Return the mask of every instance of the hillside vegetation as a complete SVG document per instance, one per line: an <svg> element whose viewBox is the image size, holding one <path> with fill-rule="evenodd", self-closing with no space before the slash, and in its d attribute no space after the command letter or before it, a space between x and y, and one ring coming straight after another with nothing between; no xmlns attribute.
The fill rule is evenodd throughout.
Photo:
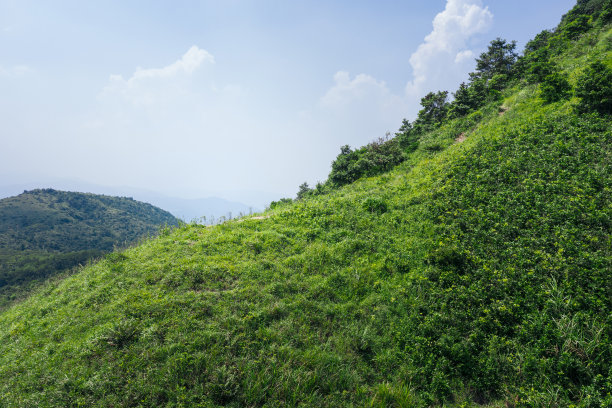
<svg viewBox="0 0 612 408"><path fill-rule="evenodd" d="M401 407L438 406L547 407L560 406L593 407L612 406L611 166L612 133L609 77L612 65L611 2L581 0L556 29L538 34L518 59L513 44L497 38L479 60L469 83L461 85L450 104L444 91L425 96L421 113L414 122L405 121L395 137L356 150L343 146L328 180L312 189L302 184L297 200L276 201L264 216L231 221L218 226L184 225L122 252L117 252L63 280L49 283L34 296L0 314L0 404L9 407L34 406L228 407L341 406Z"/></svg>
<svg viewBox="0 0 612 408"><path fill-rule="evenodd" d="M45 279L111 251L116 247L124 247L144 237L155 234L160 227L166 225L178 225L177 219L167 212L148 204L125 198L44 189L27 191L17 196L0 200L0 307L25 295L30 287Z"/></svg>

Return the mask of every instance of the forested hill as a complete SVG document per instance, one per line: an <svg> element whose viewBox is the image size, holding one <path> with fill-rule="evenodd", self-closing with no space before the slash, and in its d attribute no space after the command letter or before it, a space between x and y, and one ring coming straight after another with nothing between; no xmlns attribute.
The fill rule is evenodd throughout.
<svg viewBox="0 0 612 408"><path fill-rule="evenodd" d="M144 237L155 234L162 225L178 225L177 219L169 213L149 204L136 201L132 199L84 193L58 191L51 189L37 189L12 197L0 200L0 296L8 293L9 287L20 286L33 280L40 280L80 263L84 263L91 258L111 251L116 247L124 247Z"/></svg>
<svg viewBox="0 0 612 408"><path fill-rule="evenodd" d="M514 42L496 38L477 60L469 81L458 84L451 102L445 89L425 95L417 119L401 123L395 137L355 149L343 145L327 180L312 188L303 183L296 198L273 203L265 214L229 221L213 227L183 225L121 252L116 252L62 280L51 281L29 298L0 312L0 406L13 407L497 407L612 407L612 172L612 1L580 0L555 29L541 31L520 54Z"/></svg>

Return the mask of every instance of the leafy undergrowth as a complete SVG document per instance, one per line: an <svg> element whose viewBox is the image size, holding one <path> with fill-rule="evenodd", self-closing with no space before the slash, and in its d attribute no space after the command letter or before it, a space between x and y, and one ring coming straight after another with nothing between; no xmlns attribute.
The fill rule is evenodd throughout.
<svg viewBox="0 0 612 408"><path fill-rule="evenodd" d="M506 90L503 116L493 104L466 119L453 120L423 138L419 148L391 172L360 180L330 193L278 206L263 218L236 221L213 227L185 225L121 253L116 253L60 282L51 283L29 299L0 314L0 406L237 406L383 406L570 406L594 407L612 405L612 350L610 221L612 217L610 162L612 135L609 117L575 113L574 99L544 105L535 85ZM565 57L566 66L583 55ZM454 143L461 133L466 141Z"/></svg>

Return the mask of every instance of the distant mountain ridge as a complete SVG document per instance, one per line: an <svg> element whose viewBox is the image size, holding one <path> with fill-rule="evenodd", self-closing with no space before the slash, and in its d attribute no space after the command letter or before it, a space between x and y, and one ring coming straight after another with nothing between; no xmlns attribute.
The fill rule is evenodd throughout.
<svg viewBox="0 0 612 408"><path fill-rule="evenodd" d="M186 198L179 196L175 196L141 188L126 186L105 186L69 179L36 177L37 182L16 182L6 175L0 175L0 199L17 195L26 190L33 190L38 188L42 185L58 190L87 192L97 194L132 197L136 200L152 204L171 213L176 217L188 222L206 217L206 221L217 220L222 217L229 218L230 212L234 218L241 213L246 214L263 210L271 201L279 199L281 194L277 193L250 191L216 192L205 193L203 197Z"/></svg>
<svg viewBox="0 0 612 408"><path fill-rule="evenodd" d="M124 197L115 197L88 193L68 192L51 189L35 189L16 196L0 200L0 297L18 287L47 278L61 271L100 255L111 251L116 247L123 247L135 242L140 238L154 234L164 225L178 226L178 219L168 212L149 204Z"/></svg>

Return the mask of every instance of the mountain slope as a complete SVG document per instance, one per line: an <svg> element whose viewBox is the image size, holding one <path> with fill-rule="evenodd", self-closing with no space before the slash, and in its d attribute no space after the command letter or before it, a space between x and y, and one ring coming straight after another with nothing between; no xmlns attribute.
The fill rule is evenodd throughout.
<svg viewBox="0 0 612 408"><path fill-rule="evenodd" d="M156 233L161 225L178 225L177 219L167 212L147 204L124 198L44 189L28 191L16 196L0 200L0 295L16 295L15 290L34 281L39 281L68 268L110 251L115 247L124 246L144 237Z"/></svg>
<svg viewBox="0 0 612 408"><path fill-rule="evenodd" d="M7 406L408 406L609 406L612 402L612 329L610 227L612 217L610 161L612 138L610 115L576 112L581 100L570 96L551 103L543 99L543 86L520 80L502 90L501 98L462 118L448 120L420 137L419 145L394 170L292 203L279 203L262 218L246 218L211 228L188 224L121 253L116 253L62 281L50 283L36 295L0 314L0 402ZM612 66L611 26L593 26L571 39L551 36L559 52L551 56L574 88L593 59Z"/></svg>

